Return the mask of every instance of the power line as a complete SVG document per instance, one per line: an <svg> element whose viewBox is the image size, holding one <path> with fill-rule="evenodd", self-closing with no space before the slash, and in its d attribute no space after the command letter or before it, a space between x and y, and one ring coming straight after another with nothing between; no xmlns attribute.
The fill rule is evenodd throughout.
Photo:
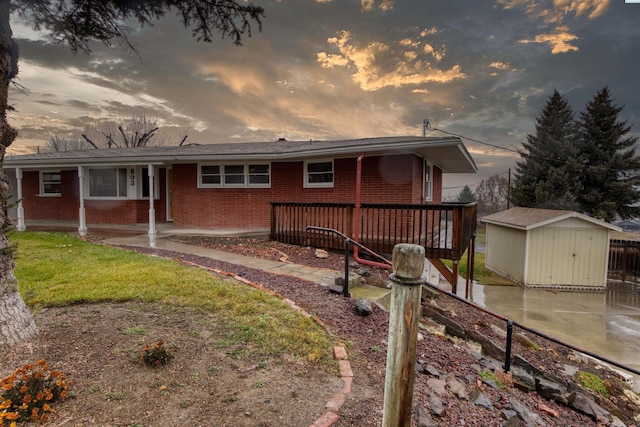
<svg viewBox="0 0 640 427"><path fill-rule="evenodd" d="M482 141L462 135L454 133L449 132L441 129L436 128L432 128L427 122L428 129L430 130L439 131L446 134L466 139L480 144L492 147L498 149L520 154L518 150L511 149Z"/></svg>

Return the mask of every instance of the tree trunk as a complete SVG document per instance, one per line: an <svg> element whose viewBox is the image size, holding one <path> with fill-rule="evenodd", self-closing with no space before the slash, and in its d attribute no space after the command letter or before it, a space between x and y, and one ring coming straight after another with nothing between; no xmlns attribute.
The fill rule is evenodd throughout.
<svg viewBox="0 0 640 427"><path fill-rule="evenodd" d="M9 85L18 72L17 62L19 54L17 44L13 41L10 24L9 1L0 1L0 157L0 348L11 346L32 339L37 333L36 325L30 312L20 295L16 278L14 272L15 265L13 255L6 233L11 227L11 222L7 214L7 201L9 197L9 182L3 170L3 163L6 150L16 138L18 132L7 123L8 95Z"/></svg>

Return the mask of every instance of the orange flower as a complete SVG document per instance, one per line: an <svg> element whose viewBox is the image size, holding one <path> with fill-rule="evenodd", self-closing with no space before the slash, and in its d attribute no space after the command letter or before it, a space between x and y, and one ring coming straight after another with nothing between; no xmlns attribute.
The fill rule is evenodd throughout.
<svg viewBox="0 0 640 427"><path fill-rule="evenodd" d="M26 393L28 389L29 388L25 385L22 385L20 388L19 392L22 394Z"/></svg>
<svg viewBox="0 0 640 427"><path fill-rule="evenodd" d="M5 419L10 420L16 420L19 418L19 414L14 412L7 412L5 415Z"/></svg>
<svg viewBox="0 0 640 427"><path fill-rule="evenodd" d="M12 405L12 401L10 400L5 400L1 403L0 404L0 410L3 410L8 408ZM2 415L1 412L0 415Z"/></svg>
<svg viewBox="0 0 640 427"><path fill-rule="evenodd" d="M34 378L37 379L38 379L42 378L43 374L43 372L41 371L36 371L34 374Z"/></svg>
<svg viewBox="0 0 640 427"><path fill-rule="evenodd" d="M43 399L45 395L44 396L44 392L39 392L36 396L36 400L38 400L38 401Z"/></svg>
<svg viewBox="0 0 640 427"><path fill-rule="evenodd" d="M28 394L23 397L23 403L26 404L30 403L32 400L32 396L29 394Z"/></svg>

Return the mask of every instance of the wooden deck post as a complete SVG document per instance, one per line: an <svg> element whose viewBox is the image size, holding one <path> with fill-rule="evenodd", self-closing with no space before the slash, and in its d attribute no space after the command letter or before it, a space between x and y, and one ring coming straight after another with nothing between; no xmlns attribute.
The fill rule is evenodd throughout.
<svg viewBox="0 0 640 427"><path fill-rule="evenodd" d="M410 244L399 244L394 246L392 256L393 272L389 277L393 283L391 297L386 374L385 381L383 418L383 427L409 427L411 423L412 405L415 371L418 328L421 310L421 291L424 281L423 276L425 261L425 252L422 246Z"/></svg>

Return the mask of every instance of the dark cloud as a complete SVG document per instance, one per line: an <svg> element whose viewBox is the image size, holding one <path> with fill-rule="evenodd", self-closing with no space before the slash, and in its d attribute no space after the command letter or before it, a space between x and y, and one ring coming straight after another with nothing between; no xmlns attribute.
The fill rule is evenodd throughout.
<svg viewBox="0 0 640 427"><path fill-rule="evenodd" d="M332 1L268 0L255 2L267 9L262 34L256 30L238 48L228 39L215 38L212 43L197 43L172 12L149 28L132 28L131 37L136 53L94 43L91 55L73 55L66 47L53 45L14 24L22 55L20 83L30 89L29 96L11 92L21 113L13 119L22 132L17 145L46 139L57 127L66 132L102 117L144 113L161 121L170 133L181 134L188 128L189 142L214 143L239 140L322 139L422 133L423 119L429 119L433 127L516 150L534 128L534 120L554 89L564 94L577 112L603 86L607 84L631 124L640 118L638 58L640 6L602 0L571 2L568 9L554 8L552 1L502 0L487 2L474 0ZM512 168L519 156L467 140L467 144L481 168L479 176L449 177L450 182L474 184L491 174ZM50 73L49 78L39 77L38 72Z"/></svg>

